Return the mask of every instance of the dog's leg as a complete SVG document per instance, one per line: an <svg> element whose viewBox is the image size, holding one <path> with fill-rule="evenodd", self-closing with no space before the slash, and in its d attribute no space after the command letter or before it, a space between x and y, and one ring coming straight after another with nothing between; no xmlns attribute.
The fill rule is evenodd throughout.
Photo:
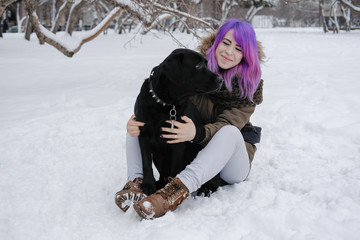
<svg viewBox="0 0 360 240"><path fill-rule="evenodd" d="M168 160L167 158L167 171L170 177L174 177L182 171L186 166L185 157L186 143L181 143L177 144L174 144L168 147L172 148L171 149L169 156L170 156Z"/></svg>
<svg viewBox="0 0 360 240"><path fill-rule="evenodd" d="M143 181L141 187L142 191L147 195L149 196L150 195L156 191L155 183L155 179L153 174L152 163L152 150L150 143L143 137L139 136L139 143L141 151L143 168Z"/></svg>

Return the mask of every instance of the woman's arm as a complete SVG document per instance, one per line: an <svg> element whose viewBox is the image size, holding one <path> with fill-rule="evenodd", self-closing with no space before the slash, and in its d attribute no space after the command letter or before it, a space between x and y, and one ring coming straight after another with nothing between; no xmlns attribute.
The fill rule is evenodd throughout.
<svg viewBox="0 0 360 240"><path fill-rule="evenodd" d="M248 123L251 116L255 110L255 106L250 106L248 107L236 108L232 108L228 110L224 110L221 114L218 115L214 123L207 124L204 126L195 126L191 119L185 116L181 117L186 123L181 123L177 121L174 122L174 126L177 128L162 128L162 131L167 133L161 135L161 137L168 139L167 143L176 143L195 140L193 139L196 138L198 143L205 146L220 128L226 125L234 125L240 130ZM171 123L171 120L166 122ZM199 132L201 136L199 136Z"/></svg>

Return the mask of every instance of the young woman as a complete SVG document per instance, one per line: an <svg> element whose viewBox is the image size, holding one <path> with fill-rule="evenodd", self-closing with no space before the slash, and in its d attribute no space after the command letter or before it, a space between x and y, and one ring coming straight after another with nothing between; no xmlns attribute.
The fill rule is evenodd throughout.
<svg viewBox="0 0 360 240"><path fill-rule="evenodd" d="M206 56L208 61L208 68L224 78L224 86L219 92L212 94L195 96L192 100L208 124L204 126L195 126L191 119L185 116L181 118L186 123L175 122L176 129L164 128L162 137L167 139L170 144L189 141L206 146L190 164L164 187L148 197L141 190L142 176L142 165L140 149L137 137L140 133L139 127L145 124L135 120L134 114L127 123L127 153L128 181L123 189L116 194L116 203L125 212L133 202L136 211L142 218L156 218L176 209L179 204L205 183L219 173L222 180L229 184L238 183L245 180L249 173L256 148L254 144L259 142L260 128L253 127L249 121L257 105L262 102L262 85L260 63L263 56L260 45L256 40L255 32L250 24L235 19L231 19L222 25L216 33L205 39L200 47L200 52Z"/></svg>

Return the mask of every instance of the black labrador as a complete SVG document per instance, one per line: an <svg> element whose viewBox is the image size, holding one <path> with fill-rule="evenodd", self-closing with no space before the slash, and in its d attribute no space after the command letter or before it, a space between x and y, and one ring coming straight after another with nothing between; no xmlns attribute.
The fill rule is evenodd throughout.
<svg viewBox="0 0 360 240"><path fill-rule="evenodd" d="M140 136L138 137L141 151L143 168L143 182L141 188L145 194L150 195L167 183L169 177L173 177L186 167L196 156L203 147L198 144L187 142L172 144L166 144L167 139L160 138L161 133L162 135L161 127L169 127L165 120L180 121L181 116L188 116L196 124L203 124L199 113L189 100L189 97L199 94L214 92L221 88L223 79L208 69L206 59L201 55L194 51L186 49L176 49L159 65L152 70L150 77L145 80L135 103L135 110L136 120L146 123L140 130ZM160 175L159 181L155 181L152 166L153 162Z"/></svg>

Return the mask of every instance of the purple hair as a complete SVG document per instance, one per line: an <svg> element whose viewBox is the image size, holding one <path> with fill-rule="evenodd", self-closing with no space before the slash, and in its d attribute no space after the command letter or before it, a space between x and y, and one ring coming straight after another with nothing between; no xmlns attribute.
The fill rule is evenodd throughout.
<svg viewBox="0 0 360 240"><path fill-rule="evenodd" d="M247 98L253 102L253 95L256 90L261 78L261 72L258 54L258 49L255 32L250 24L246 22L242 22L236 19L231 19L224 23L219 29L216 35L213 45L206 52L208 63L208 68L212 71L223 77L225 81L225 85L228 90L232 92L232 78L237 77L240 93L240 98ZM236 42L241 48L243 58L238 65L226 70L220 72L220 70L216 58L216 49L221 41L222 41L225 35L229 30L233 30L233 36Z"/></svg>

